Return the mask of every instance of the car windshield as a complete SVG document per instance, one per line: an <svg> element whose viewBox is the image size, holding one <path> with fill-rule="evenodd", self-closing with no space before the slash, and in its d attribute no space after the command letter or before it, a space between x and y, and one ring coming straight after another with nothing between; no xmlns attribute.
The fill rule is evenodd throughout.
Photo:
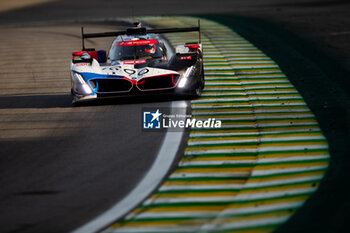
<svg viewBox="0 0 350 233"><path fill-rule="evenodd" d="M119 41L115 43L114 44L111 49L110 54L109 56L111 60L122 60L145 59L158 58L162 57L162 53L159 47L159 45L156 39L148 39L150 40L146 40L124 41Z"/></svg>

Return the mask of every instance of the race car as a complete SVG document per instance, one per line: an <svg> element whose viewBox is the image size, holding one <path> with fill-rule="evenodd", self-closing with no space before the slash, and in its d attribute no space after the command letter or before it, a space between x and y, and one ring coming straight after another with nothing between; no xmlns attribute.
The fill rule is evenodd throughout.
<svg viewBox="0 0 350 233"><path fill-rule="evenodd" d="M166 94L175 94L196 96L200 96L204 86L204 76L202 47L200 33L200 25L198 20L198 27L178 28L151 29L144 27L139 23L135 23L133 27L128 28L124 31L85 34L82 27L82 51L72 52L71 69L71 87L72 103L76 104L84 101L110 97L143 95ZM177 46L175 51L160 34L164 33L191 32L198 31L199 37L198 42L191 42ZM84 39L89 38L97 38L99 37L116 37L111 46L108 55L105 50L85 49Z"/></svg>

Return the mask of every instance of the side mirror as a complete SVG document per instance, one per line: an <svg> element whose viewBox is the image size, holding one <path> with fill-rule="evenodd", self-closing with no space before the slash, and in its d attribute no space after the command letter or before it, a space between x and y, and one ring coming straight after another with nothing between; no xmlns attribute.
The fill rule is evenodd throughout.
<svg viewBox="0 0 350 233"><path fill-rule="evenodd" d="M77 63L90 63L91 65L92 59L89 53L85 51L79 51L77 52L73 52L72 55L73 56L72 61L74 64Z"/></svg>
<svg viewBox="0 0 350 233"><path fill-rule="evenodd" d="M185 45L179 45L177 46L176 47L175 52L178 54L188 53L189 52L189 48L184 46Z"/></svg>

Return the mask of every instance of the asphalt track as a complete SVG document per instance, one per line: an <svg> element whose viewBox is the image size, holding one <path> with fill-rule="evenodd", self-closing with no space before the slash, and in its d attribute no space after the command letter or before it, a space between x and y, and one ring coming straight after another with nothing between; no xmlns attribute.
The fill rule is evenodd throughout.
<svg viewBox="0 0 350 233"><path fill-rule="evenodd" d="M132 99L102 102L95 106L84 106L72 109L69 93L70 88L69 67L70 53L80 48L79 26L74 25L48 27L44 26L35 27L5 28L1 29L1 51L6 60L2 60L0 109L1 115L1 157L0 165L1 189L0 214L1 222L0 226L1 232L65 232L91 218L119 200L131 190L153 163L163 139L164 133L143 133L141 129L141 107L163 106L167 107L171 103L157 99ZM114 30L119 28L114 26L101 26L87 25L90 30ZM110 44L109 40L100 40L94 45L103 47Z"/></svg>
<svg viewBox="0 0 350 233"><path fill-rule="evenodd" d="M133 120L139 121L140 106L151 105L154 99L141 104L139 99L130 103L123 102L73 109L69 107L69 97L67 93L69 82L67 69L71 51L80 46L78 38L79 25L69 33L59 34L67 29L67 25L60 27L23 27L24 32L19 28L2 28L1 54L9 59L2 59L1 116L1 187L7 187L1 189L1 231L6 232L67 232L103 210L126 194L147 170L157 149L154 144L144 147L142 135L138 129L129 129L134 125ZM342 68L336 65L330 65L338 68L334 82L325 82L323 78L321 84L339 85L332 91L322 95L307 80L301 88L312 101L316 113L324 113L323 117L318 115L322 129L326 131L326 135L337 148L332 150L338 154L335 161L342 169L332 171L328 184L340 177L347 178L345 158L348 136L346 127L348 120L347 109L348 103L346 91L347 82L340 79ZM83 7L79 1L55 1L55 2L2 13L0 17L2 25L23 25L30 22L43 24L76 19L83 20L120 16L131 16L128 12L115 7L117 3L106 1L104 5L93 1L84 1ZM163 14L180 13L211 13L240 11L244 13L268 17L287 22L283 14L295 15L296 21L303 17L293 12L304 12L306 8L299 8L284 12L284 6L275 1L268 4L259 0L251 4L239 2L226 7L229 2L220 2L216 4L207 1L203 3L188 3L186 8L181 7L181 2L172 5L159 1L156 13L154 6L142 1L139 8L133 9L135 3L122 3L136 14L155 14L161 10ZM348 202L346 198L348 191L340 188L343 183L336 181L337 186L320 187L323 193L315 205L306 209L307 215L299 214L298 225L290 221L288 231L298 230L296 226L309 228L309 233L313 226L328 232L342 231L348 218L346 207ZM56 73L50 77L39 72L46 67L30 65L33 60L39 63L46 61L47 69ZM115 144L117 140L120 152L128 157L118 158L106 145ZM146 140L161 141L162 135L147 135ZM347 35L346 23L335 32ZM30 74L25 76L30 82L23 81L16 72ZM328 221L327 211L335 212L335 217ZM340 56L346 58L349 50L343 50ZM327 200L327 209L322 209L322 200ZM292 4L309 7L299 0ZM51 80L57 77L62 78L61 84ZM125 168L131 166L140 173L136 173ZM336 1L338 6L345 9L342 1ZM312 217L314 207L318 213L318 217ZM127 142L133 141L140 144L130 146ZM326 48L327 51L340 52L332 48ZM317 64L325 64L318 57ZM347 64L348 59L342 59L342 64ZM341 97L341 102L337 101L336 95ZM34 44L35 51L28 49ZM330 117L332 125L327 126ZM342 43L334 43L335 48ZM85 206L79 206L78 202L82 202ZM315 25L316 30L323 27ZM327 9L335 5L326 5ZM42 43L43 39L51 43ZM327 111L328 106L334 110ZM124 177L123 172L130 174ZM330 41L338 41L332 37ZM279 51L269 51L275 54ZM140 153L139 147L144 148ZM266 12L273 8L273 12ZM97 142L97 138L104 138ZM346 124L339 125L340 121ZM30 42L25 38L31 38ZM310 88L314 93L309 92Z"/></svg>

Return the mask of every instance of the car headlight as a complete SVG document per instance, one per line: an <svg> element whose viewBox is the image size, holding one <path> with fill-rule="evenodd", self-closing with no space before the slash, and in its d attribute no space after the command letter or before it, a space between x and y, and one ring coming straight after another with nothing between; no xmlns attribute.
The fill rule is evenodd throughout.
<svg viewBox="0 0 350 233"><path fill-rule="evenodd" d="M80 84L86 84L85 80L84 79L81 74L74 72L72 74L73 80Z"/></svg>
<svg viewBox="0 0 350 233"><path fill-rule="evenodd" d="M85 93L89 95L93 93L91 89L88 85L88 83L87 85L86 83L82 85L82 87Z"/></svg>
<svg viewBox="0 0 350 233"><path fill-rule="evenodd" d="M83 94L89 95L93 93L92 89L89 86L85 81L83 77L80 73L74 72L72 72L72 77L74 84L75 82L76 88L79 90L81 90L85 93Z"/></svg>
<svg viewBox="0 0 350 233"><path fill-rule="evenodd" d="M186 76L185 78L184 76L179 82L178 87L181 88L185 87L187 80Z"/></svg>
<svg viewBox="0 0 350 233"><path fill-rule="evenodd" d="M187 82L190 75L192 75L192 73L194 68L192 65L191 67L187 69L185 73L183 75L179 82L178 86L179 88L183 88L185 87Z"/></svg>

